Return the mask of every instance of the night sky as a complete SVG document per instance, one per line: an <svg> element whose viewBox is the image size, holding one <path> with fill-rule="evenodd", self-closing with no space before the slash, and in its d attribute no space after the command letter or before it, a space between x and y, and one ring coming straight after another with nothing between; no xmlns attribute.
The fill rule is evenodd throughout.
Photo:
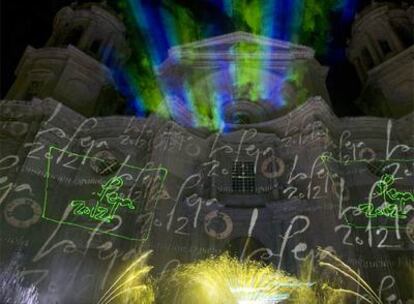
<svg viewBox="0 0 414 304"><path fill-rule="evenodd" d="M14 80L14 71L27 45L37 48L42 47L52 32L53 19L56 12L64 6L71 4L73 0L51 0L49 1L1 1L1 97L4 97ZM350 24L344 24L337 15L332 14L330 47L327 53L317 58L322 64L331 67L328 75L327 84L334 110L338 116L347 116L362 115L352 102L360 93L360 84L354 68L347 60L345 54L345 47L350 31ZM224 33L232 29L228 21L215 7L214 2L206 0L198 1L196 6L194 1L173 0L174 4L183 6L190 10L200 23L205 23L220 27ZM357 2L358 11L372 1L365 0ZM154 5L160 5L159 1L153 0ZM88 1L78 1L79 4ZM108 1L111 6L115 5Z"/></svg>

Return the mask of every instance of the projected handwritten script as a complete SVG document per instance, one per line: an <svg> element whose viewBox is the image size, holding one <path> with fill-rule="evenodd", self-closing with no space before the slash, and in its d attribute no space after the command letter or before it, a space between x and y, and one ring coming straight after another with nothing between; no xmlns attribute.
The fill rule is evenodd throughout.
<svg viewBox="0 0 414 304"><path fill-rule="evenodd" d="M352 161L353 160L342 161L332 158L330 154L326 153L321 158L329 173L330 178L338 181L337 201L342 207L342 214L344 222L352 227L361 229L374 228L398 230L405 228L408 222L409 217L414 210L414 195L412 186L414 182L413 177L409 169L414 161L409 159L395 159L371 161L364 159ZM393 176L394 170L401 168L402 175Z"/></svg>
<svg viewBox="0 0 414 304"><path fill-rule="evenodd" d="M261 262L293 275L300 273L303 262L311 261L318 272L320 259L333 252L366 280L371 287L392 304L399 304L411 298L407 269L413 265L414 235L413 187L414 183L414 152L409 144L398 139L411 125L409 119L379 121L374 128L361 128L370 121L338 119L315 98L290 114L256 128L242 126L222 133L196 131L154 116L145 119L130 117L85 118L50 100L39 102L38 106L7 102L1 115L5 115L0 150L0 252L5 265L11 265L7 271L10 282L23 281L37 290L42 303L97 303L124 269L145 251L152 250L147 260L154 278L164 278L179 265L196 262L227 253L239 261L252 260ZM47 108L47 115L43 115L38 107ZM352 287L338 283L337 288Z"/></svg>
<svg viewBox="0 0 414 304"><path fill-rule="evenodd" d="M48 150L50 157L47 162L46 172L45 193L42 218L56 223L70 225L83 229L95 230L114 236L130 240L143 240L147 238L151 227L158 198L161 192L161 187L167 171L159 168L140 168L126 164L117 164L100 158L84 156L52 147ZM73 169L60 165L71 161L72 166L80 165L75 180ZM104 173L101 178L95 179L94 168ZM82 166L82 163L90 163L90 166Z"/></svg>

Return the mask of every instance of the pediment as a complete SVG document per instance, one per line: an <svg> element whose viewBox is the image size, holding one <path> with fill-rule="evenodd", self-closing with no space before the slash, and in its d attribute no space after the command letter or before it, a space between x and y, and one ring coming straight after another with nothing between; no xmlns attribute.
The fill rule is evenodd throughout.
<svg viewBox="0 0 414 304"><path fill-rule="evenodd" d="M192 58L207 58L211 57L216 59L224 56L227 60L232 57L243 56L271 59L283 58L292 59L298 59L313 58L314 54L313 49L302 45L296 44L281 40L273 39L244 32L235 32L228 34L206 39L183 45L171 48L169 52L169 57L178 58L183 58L192 56Z"/></svg>

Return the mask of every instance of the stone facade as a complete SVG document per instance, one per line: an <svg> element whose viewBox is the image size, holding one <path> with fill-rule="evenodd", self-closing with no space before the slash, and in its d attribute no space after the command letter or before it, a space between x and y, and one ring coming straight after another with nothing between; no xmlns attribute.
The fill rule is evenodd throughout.
<svg viewBox="0 0 414 304"><path fill-rule="evenodd" d="M16 79L5 99L29 100L33 97L52 97L78 112L87 116L105 115L117 113L121 109L123 102L122 97L116 92L110 70L107 65L108 61L113 65L120 64L128 58L129 51L126 44L125 35L125 28L118 18L102 7L97 5L66 7L59 11L55 19L54 28L52 35L44 48L36 49L28 46L16 70Z"/></svg>
<svg viewBox="0 0 414 304"><path fill-rule="evenodd" d="M173 119L167 120L152 114L145 118L121 116L100 116L102 107L116 114L117 92L108 95L103 89L114 84L102 58L88 53L95 41L111 32L124 33L123 27L113 16L97 6L64 8L58 15L54 32L46 47L38 50L28 47L17 70L17 78L6 99L0 103L0 205L4 221L0 222L2 256L9 257L19 250L24 252L24 278L37 284L43 303L95 303L122 266L143 249L153 249L151 261L156 275L179 264L193 261L226 251L233 255L261 260L297 274L306 255L317 258L317 246L330 249L363 275L374 289L387 283L387 275L396 279L383 293L384 297L394 296L404 302L413 296L403 272L413 263L414 237L413 201L407 205L407 218L392 220L385 218L368 220L356 206L366 200L378 180L387 172L397 177L396 186L400 191L414 193L414 113L407 112L399 118L361 117L338 118L332 111L325 83L327 69L314 60L314 51L308 47L238 32L193 43L171 49L167 60L159 68L159 76L165 85ZM66 207L71 200L96 191L105 179L113 175L131 176L140 168L147 170L166 170L166 177L150 197L145 196L145 181L136 190L131 178L125 178L126 185L137 202L151 202L152 207L120 219L119 226L89 226L87 220L79 219L69 225L66 221L71 210ZM180 94L182 86L189 84L197 94L195 101L213 106L214 92L209 84L218 80L219 94L233 97L222 102L226 133L191 127L192 113ZM235 86L227 70L232 62L252 62L249 74L259 78L269 90L255 90L256 83L240 82ZM390 31L389 43L399 47L398 54L376 66L384 74L388 62L412 54L412 47L404 50ZM61 36L72 38L73 28L79 37L78 44L66 46ZM105 42L122 51L127 49L121 39ZM371 79L375 71L360 69L361 79ZM302 83L292 82L287 75L300 72ZM365 16L363 12L353 28L359 27ZM353 39L354 49L363 44ZM85 26L84 18L94 21ZM395 96L387 101L394 106ZM351 51L352 62L357 60ZM85 32L79 34L78 26Z"/></svg>
<svg viewBox="0 0 414 304"><path fill-rule="evenodd" d="M358 103L367 115L400 117L413 109L413 103L414 97L412 87L414 73L413 75L414 50L413 46L414 40L412 32L413 25L413 6L400 6L388 2L384 3L375 3L363 10L357 17L352 28L352 35L348 50L349 59L354 65L363 84L363 91Z"/></svg>

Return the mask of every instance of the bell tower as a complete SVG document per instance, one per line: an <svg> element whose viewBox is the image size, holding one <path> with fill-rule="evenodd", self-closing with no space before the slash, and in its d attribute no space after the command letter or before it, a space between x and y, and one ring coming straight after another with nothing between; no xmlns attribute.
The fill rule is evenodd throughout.
<svg viewBox="0 0 414 304"><path fill-rule="evenodd" d="M384 3L373 3L358 14L355 19L352 28L352 34L347 52L349 60L355 67L363 87L362 93L357 103L366 114L375 116L398 117L413 111L414 101L414 93L413 89L414 79L414 44L414 38L412 30L414 25L414 7L407 4L398 5L386 2Z"/></svg>
<svg viewBox="0 0 414 304"><path fill-rule="evenodd" d="M111 68L122 66L128 57L129 51L125 37L125 28L122 22L115 12L105 4L90 3L81 5L73 4L60 10L55 17L52 34L44 47L38 49L28 46L16 70L16 79L6 97L8 99L29 100L35 97L42 98L51 97L85 116L96 116L116 114L122 106L123 99L115 89L113 79L111 75Z"/></svg>

